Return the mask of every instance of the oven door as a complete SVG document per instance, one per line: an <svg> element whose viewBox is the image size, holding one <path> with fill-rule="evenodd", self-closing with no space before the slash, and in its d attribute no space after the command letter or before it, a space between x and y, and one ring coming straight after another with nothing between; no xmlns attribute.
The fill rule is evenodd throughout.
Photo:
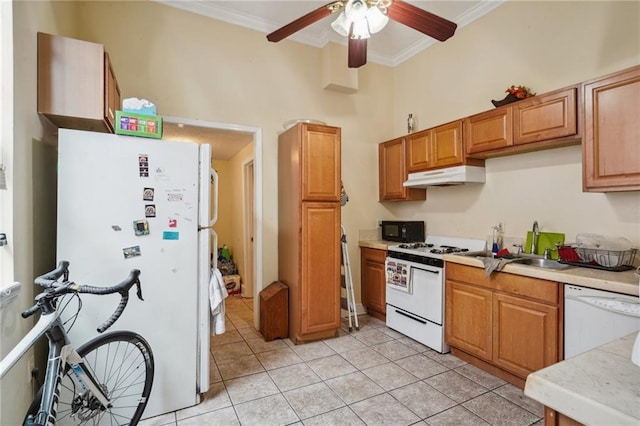
<svg viewBox="0 0 640 426"><path fill-rule="evenodd" d="M396 263L400 262L408 265L407 278L407 285L408 291L403 289L392 281L387 280L386 291L386 299L387 303L408 312L439 325L443 324L443 269L412 262L400 261L396 259L387 259L387 262L392 261ZM387 269L387 276L389 276L389 269Z"/></svg>

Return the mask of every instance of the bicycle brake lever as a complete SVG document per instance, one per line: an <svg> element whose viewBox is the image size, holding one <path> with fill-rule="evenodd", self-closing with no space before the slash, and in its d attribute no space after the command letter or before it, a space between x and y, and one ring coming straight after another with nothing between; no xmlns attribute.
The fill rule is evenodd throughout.
<svg viewBox="0 0 640 426"><path fill-rule="evenodd" d="M138 280L136 284L137 288L137 296L140 300L144 300L142 296L141 285L140 281Z"/></svg>

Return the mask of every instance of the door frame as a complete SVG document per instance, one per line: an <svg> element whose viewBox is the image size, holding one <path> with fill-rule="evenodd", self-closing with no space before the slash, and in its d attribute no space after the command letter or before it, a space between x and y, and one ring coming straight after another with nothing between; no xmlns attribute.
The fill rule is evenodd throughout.
<svg viewBox="0 0 640 426"><path fill-rule="evenodd" d="M258 127L226 123L212 122L200 120L166 116L163 116L163 121L171 123L182 123L186 125L238 132L246 134L252 134L253 138L254 152L253 160L254 174L253 184L254 192L253 202L254 220L255 227L254 232L253 280L254 328L258 329L259 325L259 309L257 293L258 289L256 281L263 273L263 258L262 241L263 235L262 222L262 202L263 198L261 181L262 179L263 148L262 133L262 128ZM213 159L215 159L215 152L213 152Z"/></svg>
<svg viewBox="0 0 640 426"><path fill-rule="evenodd" d="M244 262L245 277L249 283L248 293L256 300L256 285L254 265L255 249L255 241L254 236L256 231L255 210L254 200L255 196L255 177L254 158L243 163L243 237L244 253L245 257ZM245 295L243 290L242 295Z"/></svg>

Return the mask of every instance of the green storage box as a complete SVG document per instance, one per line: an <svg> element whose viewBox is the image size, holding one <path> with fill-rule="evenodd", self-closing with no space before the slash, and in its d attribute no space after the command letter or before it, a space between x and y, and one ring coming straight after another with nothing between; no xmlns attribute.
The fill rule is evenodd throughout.
<svg viewBox="0 0 640 426"><path fill-rule="evenodd" d="M115 134L137 136L160 139L162 136L162 117L134 113L126 111L117 110L116 113Z"/></svg>

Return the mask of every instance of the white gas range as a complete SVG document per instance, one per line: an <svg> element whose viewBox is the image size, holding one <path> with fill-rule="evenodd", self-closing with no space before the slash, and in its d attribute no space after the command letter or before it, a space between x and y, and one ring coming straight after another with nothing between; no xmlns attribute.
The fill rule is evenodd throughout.
<svg viewBox="0 0 640 426"><path fill-rule="evenodd" d="M427 236L426 241L417 243L404 243L388 247L385 265L386 275L386 322L387 326L441 353L449 353L449 347L444 341L444 291L445 279L443 255L449 253L455 253L484 250L486 245L484 240L461 238L457 237Z"/></svg>

